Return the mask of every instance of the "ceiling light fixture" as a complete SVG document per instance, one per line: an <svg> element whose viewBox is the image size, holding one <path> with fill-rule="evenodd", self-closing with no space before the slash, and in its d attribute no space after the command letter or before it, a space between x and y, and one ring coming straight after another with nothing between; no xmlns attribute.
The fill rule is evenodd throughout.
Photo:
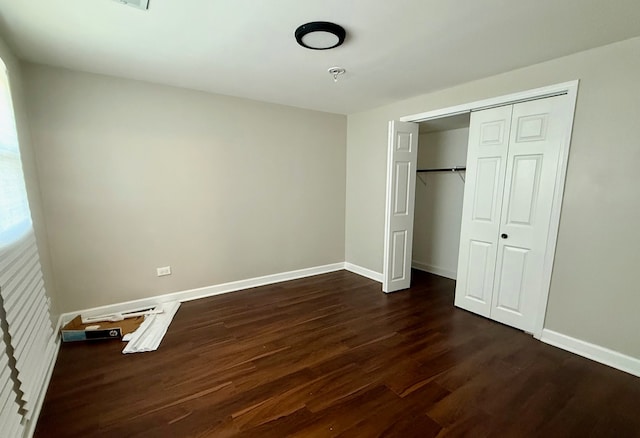
<svg viewBox="0 0 640 438"><path fill-rule="evenodd" d="M334 82L338 82L338 77L341 75L345 74L346 70L344 68L338 67L332 67L328 69L328 71L333 77Z"/></svg>
<svg viewBox="0 0 640 438"><path fill-rule="evenodd" d="M339 46L343 43L346 36L346 31L341 26L334 23L317 21L304 24L298 27L295 32L295 38L300 45L306 48L314 50L325 50L334 48Z"/></svg>

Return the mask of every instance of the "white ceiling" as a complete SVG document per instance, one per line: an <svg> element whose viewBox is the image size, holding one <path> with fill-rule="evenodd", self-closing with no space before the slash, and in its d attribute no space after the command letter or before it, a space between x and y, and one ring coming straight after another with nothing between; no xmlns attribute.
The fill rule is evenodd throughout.
<svg viewBox="0 0 640 438"><path fill-rule="evenodd" d="M640 0L234 0L151 0L149 11L143 11L109 0L0 0L0 33L22 59L78 70L131 78L337 113L351 113L431 91L640 35ZM344 26L348 34L345 45L329 51L311 51L297 45L292 33L301 24L314 20L332 21ZM326 70L334 65L344 67L348 72L335 84Z"/></svg>

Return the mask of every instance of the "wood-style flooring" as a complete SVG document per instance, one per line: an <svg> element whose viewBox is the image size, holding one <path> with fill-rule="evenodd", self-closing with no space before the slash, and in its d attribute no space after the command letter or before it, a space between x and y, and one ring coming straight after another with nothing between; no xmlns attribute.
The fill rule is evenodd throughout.
<svg viewBox="0 0 640 438"><path fill-rule="evenodd" d="M640 437L640 379L545 344L524 333L453 307L454 281L417 271L410 290L388 295L382 294L380 284L346 271L339 272L183 303L158 351L124 356L120 341L63 344L35 433L36 437L378 437L490 436L503 437Z"/></svg>

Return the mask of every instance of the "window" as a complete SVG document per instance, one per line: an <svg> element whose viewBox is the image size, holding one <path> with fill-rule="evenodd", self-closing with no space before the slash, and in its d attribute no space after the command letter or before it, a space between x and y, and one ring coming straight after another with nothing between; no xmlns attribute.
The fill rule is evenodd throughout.
<svg viewBox="0 0 640 438"><path fill-rule="evenodd" d="M50 302L45 291L36 239L32 226L20 156L13 108L6 66L0 61L0 282L0 335L0 352L4 349L4 355L0 353L0 387L6 388L0 392L0 436L22 437L34 420L34 414L47 386L48 371L53 366L56 349L55 336L49 311Z"/></svg>
<svg viewBox="0 0 640 438"><path fill-rule="evenodd" d="M17 135L15 119L6 65L0 60L0 247L6 246L20 239L31 226L31 219L24 179Z"/></svg>

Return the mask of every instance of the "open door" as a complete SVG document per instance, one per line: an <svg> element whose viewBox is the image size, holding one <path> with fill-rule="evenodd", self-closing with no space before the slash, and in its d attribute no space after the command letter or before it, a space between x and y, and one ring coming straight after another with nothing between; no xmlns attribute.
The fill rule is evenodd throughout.
<svg viewBox="0 0 640 438"><path fill-rule="evenodd" d="M413 233L417 156L419 125L415 123L392 121L389 124L389 142L387 166L387 192L386 196L384 257L383 276L383 291L387 293L410 288Z"/></svg>

